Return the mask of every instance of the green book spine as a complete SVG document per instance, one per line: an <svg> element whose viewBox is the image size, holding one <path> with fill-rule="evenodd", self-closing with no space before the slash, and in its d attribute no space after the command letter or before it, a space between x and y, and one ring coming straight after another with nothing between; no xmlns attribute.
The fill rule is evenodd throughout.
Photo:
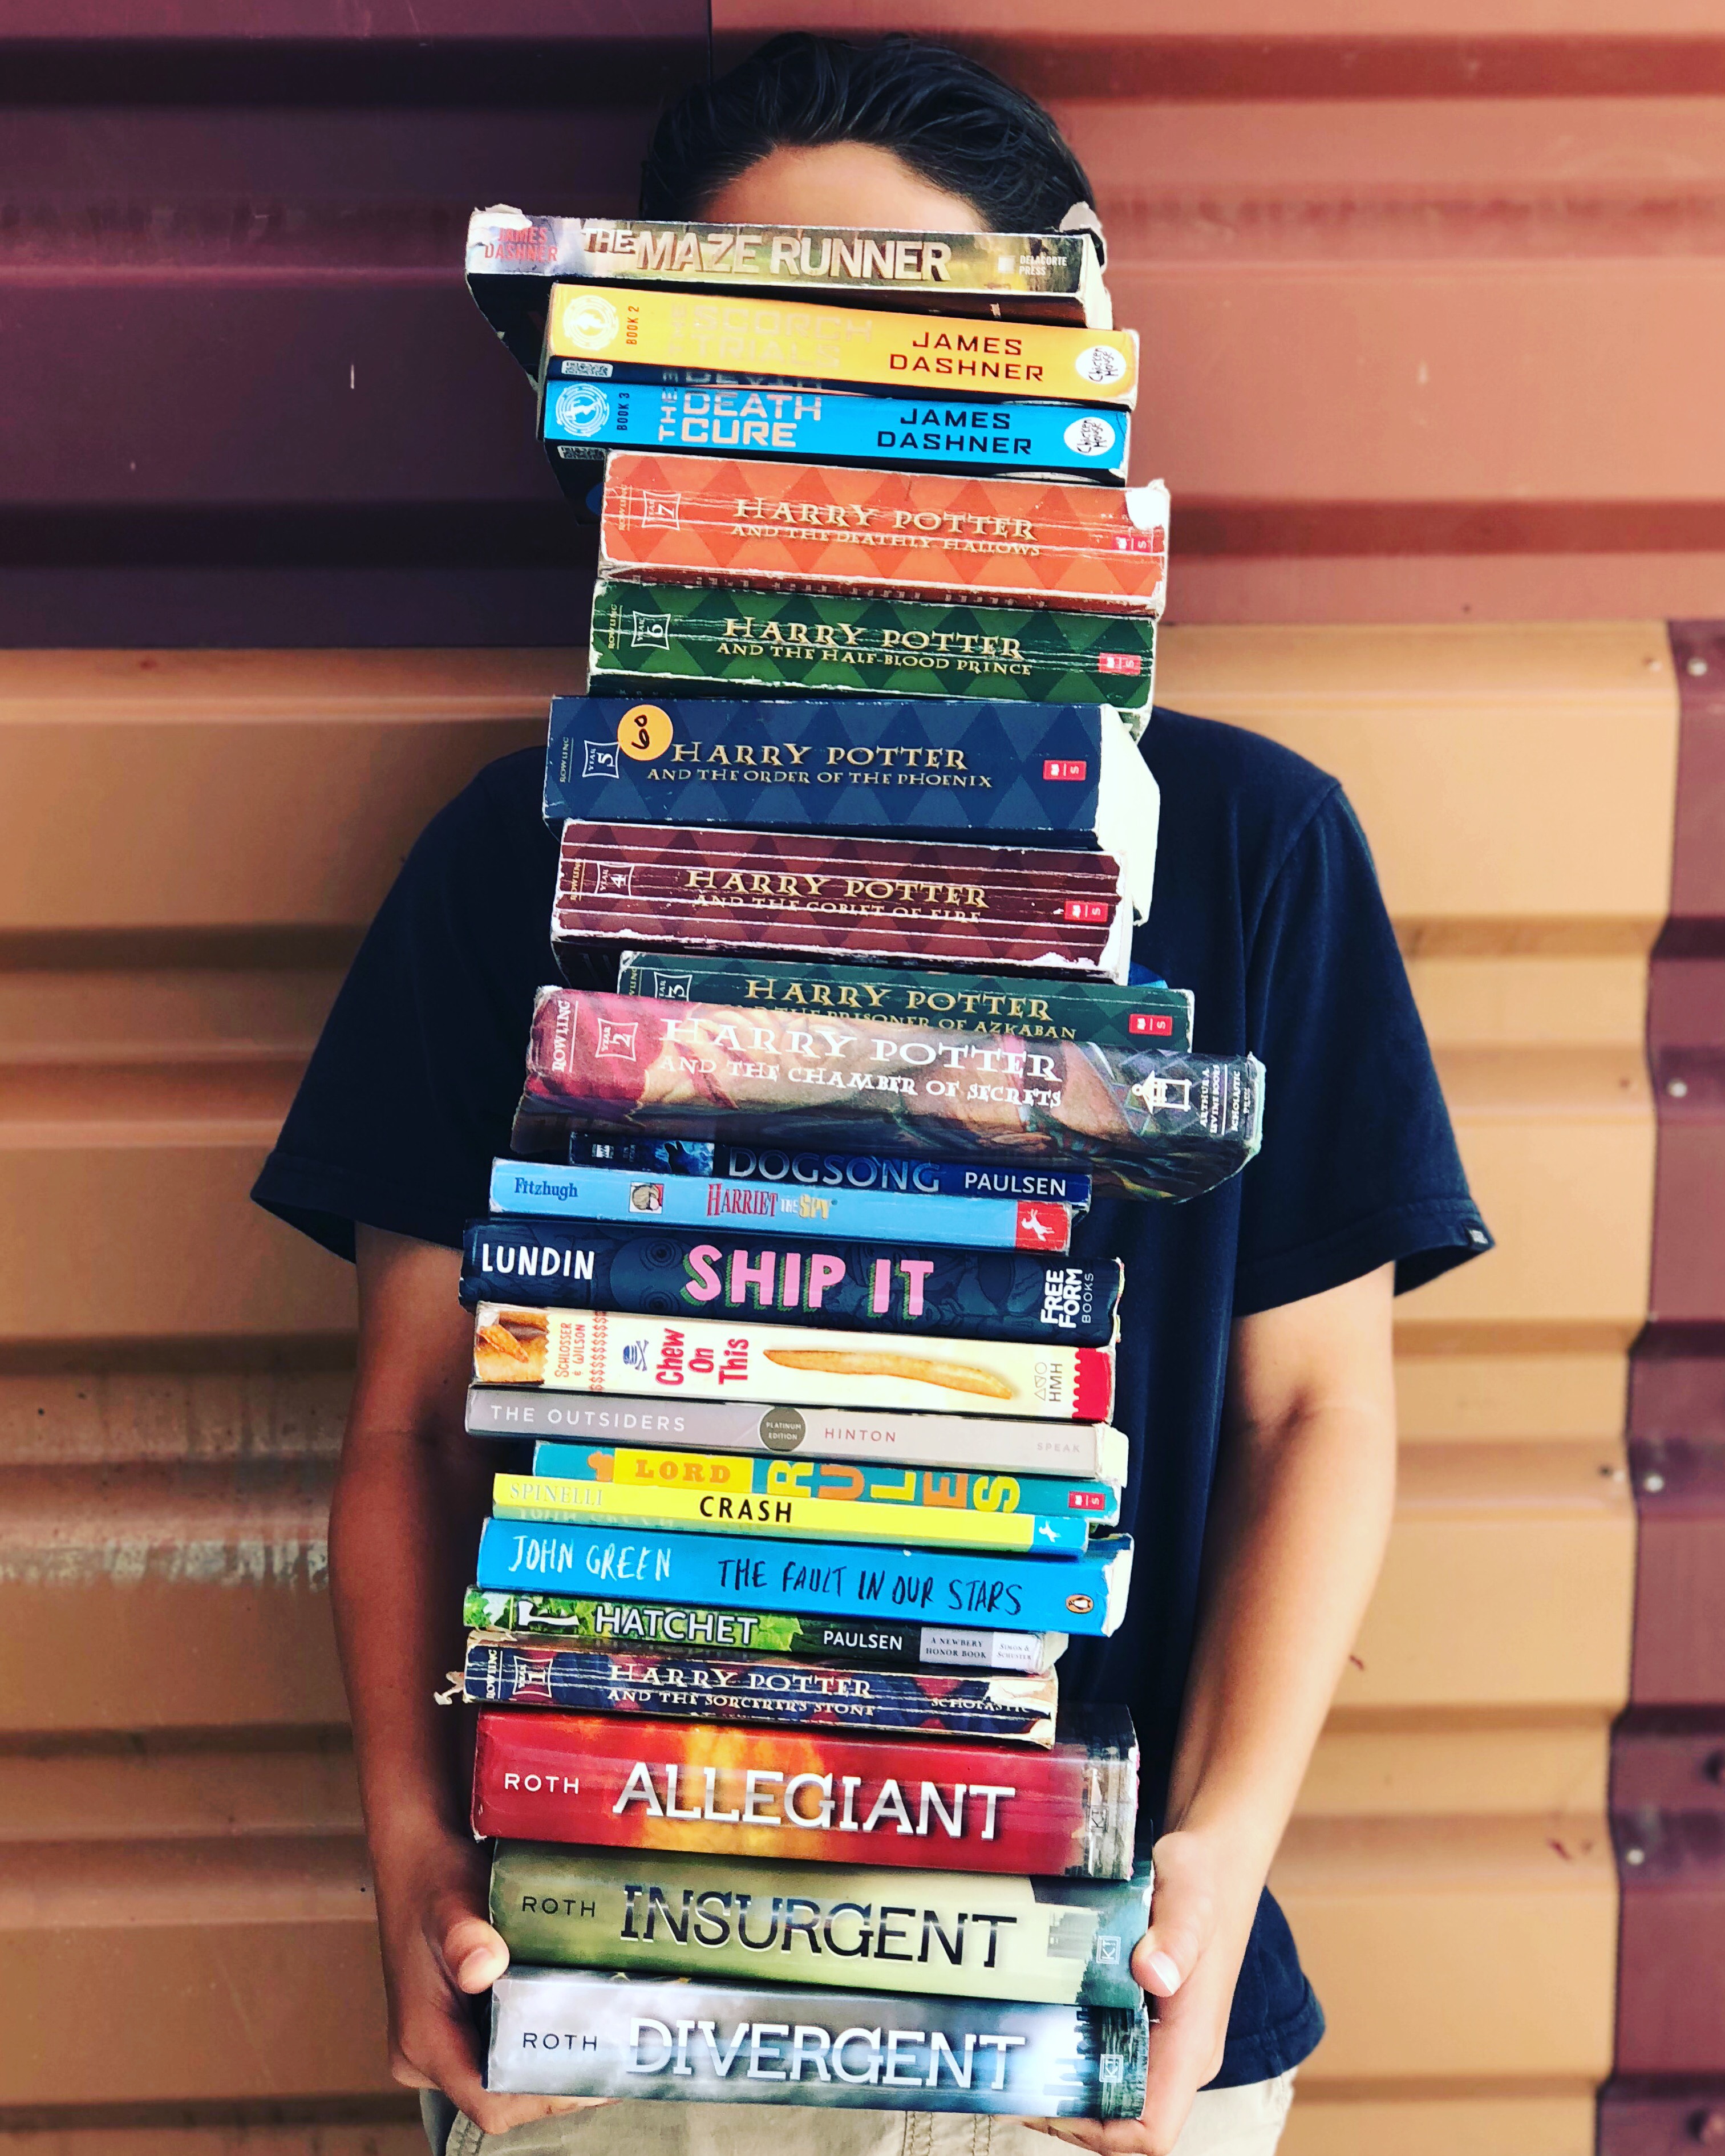
<svg viewBox="0 0 1725 2156"><path fill-rule="evenodd" d="M720 683L773 690L1111 705L1125 711L1149 706L1153 688L1156 624L1149 618L1034 608L959 606L805 593L601 582L595 589L588 688L594 694L614 693L624 683Z"/></svg>
<svg viewBox="0 0 1725 2156"><path fill-rule="evenodd" d="M1146 1929L1152 1880L1147 1861L1126 1881L1047 1880L952 1871L886 1871L645 1850L612 1852L558 1845L507 1841L498 1844L490 1876L490 1915L516 1962L690 1977L713 1982L734 1979L1062 2005L1138 2007L1142 1996L1130 1972L1131 1953Z"/></svg>

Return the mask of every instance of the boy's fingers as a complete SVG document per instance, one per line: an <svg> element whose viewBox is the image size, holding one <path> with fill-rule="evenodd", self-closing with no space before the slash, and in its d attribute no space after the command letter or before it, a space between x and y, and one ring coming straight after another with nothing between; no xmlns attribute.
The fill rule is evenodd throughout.
<svg viewBox="0 0 1725 2156"><path fill-rule="evenodd" d="M509 1951L501 1935L486 1920L468 1911L444 1914L441 1926L440 1957L459 1990L470 1995L487 1989L504 1974L509 1964Z"/></svg>

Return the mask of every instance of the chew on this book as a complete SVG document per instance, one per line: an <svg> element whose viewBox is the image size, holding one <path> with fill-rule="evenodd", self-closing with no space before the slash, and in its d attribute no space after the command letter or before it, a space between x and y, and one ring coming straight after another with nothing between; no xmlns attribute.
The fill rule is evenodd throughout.
<svg viewBox="0 0 1725 2156"><path fill-rule="evenodd" d="M609 459L601 515L599 573L610 580L722 584L953 602L970 600L1159 615L1165 595L1169 499L1161 481L1126 490L1015 480L617 450Z"/></svg>
<svg viewBox="0 0 1725 2156"><path fill-rule="evenodd" d="M1058 1420L1106 1421L1113 1399L1113 1348L886 1335L868 1337L743 1321L689 1320L603 1311L576 1311L481 1303L475 1314L474 1382L484 1384L531 1384L583 1393L739 1399L856 1409L940 1409Z"/></svg>
<svg viewBox="0 0 1725 2156"><path fill-rule="evenodd" d="M467 230L465 264L469 289L483 314L523 369L536 374L542 354L547 306L554 282L577 281L863 302L877 308L939 309L943 312L1109 329L1113 325L1099 244L1090 233L1014 234L932 234L796 226L739 226L631 219L533 216L507 205L474 210Z"/></svg>
<svg viewBox="0 0 1725 2156"><path fill-rule="evenodd" d="M708 952L741 943L781 954L932 960L1015 972L1067 970L1122 982L1129 968L1133 911L1121 865L1103 853L927 843L895 836L823 838L818 834L569 822L563 829L551 934L559 964L588 972L587 955L595 943L658 942Z"/></svg>
<svg viewBox="0 0 1725 2156"><path fill-rule="evenodd" d="M1024 706L969 700L683 699L649 701L559 696L552 701L543 802L546 821L691 825L963 839L1010 847L1094 850L1121 862L1137 918L1150 909L1160 792L1121 717L1106 705Z"/></svg>
<svg viewBox="0 0 1725 2156"><path fill-rule="evenodd" d="M493 2091L702 2102L805 2102L848 2107L1004 2113L1017 2117L1137 2118L1142 2107L1148 2062L1146 2010L1034 2005L737 1984L646 1981L573 1970L509 1969L493 1989L486 2084Z"/></svg>
<svg viewBox="0 0 1725 2156"><path fill-rule="evenodd" d="M781 1014L543 988L536 998L515 1142L521 1152L543 1152L562 1130L623 1137L688 1137L976 1158L1080 1163L1124 1195L1185 1199L1213 1187L1245 1167L1260 1145L1264 1072L1255 1057L1224 1059L952 1033L861 1019L793 1020Z"/></svg>
<svg viewBox="0 0 1725 2156"><path fill-rule="evenodd" d="M471 1821L475 1835L906 1867L1126 1880L1132 1876L1137 1796L1138 1744L1123 1707L1093 1707L1062 1715L1060 1739L1049 1750L1013 1749L957 1738L877 1738L847 1732L741 1729L600 1715L528 1714L485 1707L477 1717Z"/></svg>
<svg viewBox="0 0 1725 2156"><path fill-rule="evenodd" d="M572 1524L543 1527L491 1518L481 1527L476 1583L481 1589L577 1595L611 1593L661 1604L725 1606L842 1619L997 1626L1106 1637L1119 1628L1129 1591L1132 1545L1129 1537L1094 1536L1080 1556L1055 1559L947 1550L766 1543L752 1537Z"/></svg>
<svg viewBox="0 0 1725 2156"><path fill-rule="evenodd" d="M490 1916L517 1962L725 1979L1136 2010L1143 1997L1131 1975L1130 1956L1147 1929L1153 1876L1147 1861L1122 1883L930 1871L917 1873L659 1851L615 1854L543 1844L502 1844L492 1860Z"/></svg>
<svg viewBox="0 0 1725 2156"><path fill-rule="evenodd" d="M716 377L751 384L962 393L1132 409L1137 392L1138 345L1134 331L1101 331L1052 325L1009 323L826 304L815 300L572 284L552 285L547 315L544 367L547 383L566 377L679 385L708 382Z"/></svg>

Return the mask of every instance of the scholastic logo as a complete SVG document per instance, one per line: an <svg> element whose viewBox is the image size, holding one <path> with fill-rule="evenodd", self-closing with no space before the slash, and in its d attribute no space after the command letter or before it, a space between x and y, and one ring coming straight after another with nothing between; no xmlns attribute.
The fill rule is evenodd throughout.
<svg viewBox="0 0 1725 2156"><path fill-rule="evenodd" d="M1128 1015L1128 1034L1137 1035L1171 1036L1173 1030L1173 1017L1165 1014L1134 1013Z"/></svg>
<svg viewBox="0 0 1725 2156"><path fill-rule="evenodd" d="M598 1026L598 1043L594 1052L597 1058L635 1060L639 1021L623 1024L600 1019Z"/></svg>
<svg viewBox="0 0 1725 2156"><path fill-rule="evenodd" d="M1136 676L1142 672L1142 660L1139 654L1104 652L1098 654L1097 665L1100 673Z"/></svg>
<svg viewBox="0 0 1725 2156"><path fill-rule="evenodd" d="M1087 762L1081 760L1050 758L1045 760L1042 776L1045 782L1084 782L1087 776Z"/></svg>

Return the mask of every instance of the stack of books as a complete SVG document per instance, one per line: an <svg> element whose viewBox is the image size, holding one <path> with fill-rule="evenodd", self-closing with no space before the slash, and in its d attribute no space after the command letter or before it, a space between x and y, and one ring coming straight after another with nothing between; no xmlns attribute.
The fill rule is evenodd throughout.
<svg viewBox="0 0 1725 2156"><path fill-rule="evenodd" d="M516 355L536 367L546 445L602 520L589 695L552 705L544 805L562 839L552 942L574 979L618 952L615 993L547 987L536 1002L512 1158L495 1163L490 1216L467 1230L461 1291L476 1320L471 1432L534 1445L529 1471L496 1476L455 1692L480 1704L472 1824L495 1840L491 1911L513 1959L492 1994L489 2085L517 2092L1132 2118L1142 2103L1147 2026L1128 1961L1148 1919L1149 1871L1135 1860L1137 1746L1124 1709L1059 1703L1056 1662L1070 1635L1111 1634L1124 1617L1132 1549L1117 1529L1127 1445L1111 1422L1122 1269L1070 1247L1094 1194L1182 1199L1236 1172L1258 1145L1262 1069L1194 1052L1191 995L1131 974L1131 934L1149 906L1160 802L1132 738L1147 706L1166 557L1166 494L1120 487L1137 341L1111 331L1091 237L783 233L542 219L484 212L469 235L474 290Z"/></svg>

